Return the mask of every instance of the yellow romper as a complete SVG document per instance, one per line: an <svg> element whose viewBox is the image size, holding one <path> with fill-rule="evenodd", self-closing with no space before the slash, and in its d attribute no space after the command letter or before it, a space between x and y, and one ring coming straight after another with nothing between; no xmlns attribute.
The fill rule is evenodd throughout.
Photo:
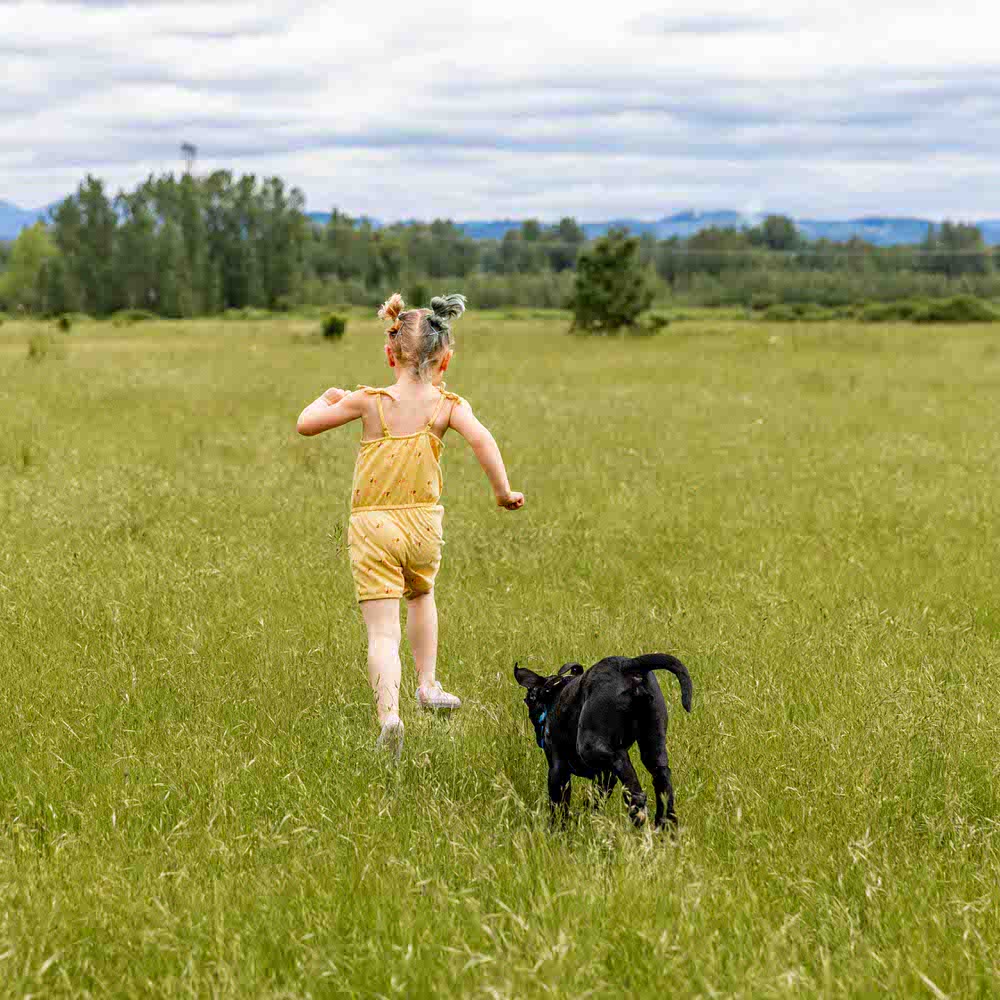
<svg viewBox="0 0 1000 1000"><path fill-rule="evenodd" d="M382 408L382 395L393 397L384 389L361 386L357 387L376 398L383 437L361 442L355 468L348 534L348 547L358 601L419 596L431 592L441 559L443 508L439 503L443 484L440 459L443 443L431 430L446 399L459 404L462 398L441 388L441 399L423 430L407 435L391 435Z"/></svg>

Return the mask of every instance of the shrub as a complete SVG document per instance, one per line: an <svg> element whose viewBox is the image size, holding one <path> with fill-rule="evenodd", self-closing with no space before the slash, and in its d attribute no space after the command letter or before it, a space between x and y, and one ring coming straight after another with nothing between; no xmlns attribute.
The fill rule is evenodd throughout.
<svg viewBox="0 0 1000 1000"><path fill-rule="evenodd" d="M854 317L863 322L960 323L993 322L1000 320L1000 314L988 303L973 295L960 295L951 298L926 300L916 299L907 299L881 303L864 303L854 310Z"/></svg>
<svg viewBox="0 0 1000 1000"><path fill-rule="evenodd" d="M970 295L960 295L949 299L927 303L924 309L913 316L913 321L920 323L961 323L994 322L1000 320L1000 315L987 302Z"/></svg>
<svg viewBox="0 0 1000 1000"><path fill-rule="evenodd" d="M669 316L662 313L655 312L651 312L644 315L636 326L628 332L638 335L645 335L649 336L658 334L668 327L671 321Z"/></svg>
<svg viewBox="0 0 1000 1000"><path fill-rule="evenodd" d="M920 300L899 300L899 301L875 303L864 303L856 314L857 318L863 322L900 322L915 321L918 315L926 310L928 304Z"/></svg>
<svg viewBox="0 0 1000 1000"><path fill-rule="evenodd" d="M761 319L768 322L794 322L798 321L813 322L826 322L840 319L849 318L847 311L844 307L836 308L830 308L811 302L797 302L795 303L777 303L766 308L761 315Z"/></svg>
<svg viewBox="0 0 1000 1000"><path fill-rule="evenodd" d="M750 299L750 308L754 311L764 311L778 303L778 296L774 293L770 291L761 291L752 293Z"/></svg>
<svg viewBox="0 0 1000 1000"><path fill-rule="evenodd" d="M612 231L581 252L578 258L572 307L574 316L571 329L587 333L604 334L635 326L640 314L649 307L653 300L653 289L648 275L641 264L639 239Z"/></svg>
<svg viewBox="0 0 1000 1000"><path fill-rule="evenodd" d="M799 320L800 316L798 311L794 306L782 303L776 303L766 308L763 312L762 319L769 322L795 322Z"/></svg>
<svg viewBox="0 0 1000 1000"><path fill-rule="evenodd" d="M69 315L63 314L57 318L56 323L58 329L67 334L72 328L72 321Z"/></svg>
<svg viewBox="0 0 1000 1000"><path fill-rule="evenodd" d="M814 303L800 304L796 309L801 320L812 322L824 322L842 318L842 311L821 306Z"/></svg>
<svg viewBox="0 0 1000 1000"><path fill-rule="evenodd" d="M145 309L133 308L120 310L111 315L111 320L114 326L126 326L141 322L151 321L157 318L155 314Z"/></svg>
<svg viewBox="0 0 1000 1000"><path fill-rule="evenodd" d="M330 313L325 316L321 322L321 331L324 338L340 338L345 334L347 323L347 319L341 315Z"/></svg>

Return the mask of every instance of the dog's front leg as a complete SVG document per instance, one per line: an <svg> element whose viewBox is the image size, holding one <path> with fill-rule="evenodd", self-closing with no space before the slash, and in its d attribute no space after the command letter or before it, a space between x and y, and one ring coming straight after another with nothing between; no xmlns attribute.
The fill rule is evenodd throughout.
<svg viewBox="0 0 1000 1000"><path fill-rule="evenodd" d="M571 772L567 766L557 760L550 762L548 777L548 789L553 820L557 815L564 824L568 816L571 793Z"/></svg>

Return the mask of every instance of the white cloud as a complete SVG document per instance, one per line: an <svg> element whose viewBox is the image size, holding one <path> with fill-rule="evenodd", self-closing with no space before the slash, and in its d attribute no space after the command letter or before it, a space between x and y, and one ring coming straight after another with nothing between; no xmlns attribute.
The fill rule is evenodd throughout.
<svg viewBox="0 0 1000 1000"><path fill-rule="evenodd" d="M989 175L1000 151L1000 98L994 41L1000 14L978 0L958 0L948 8L917 0L749 3L711 8L686 0L671 4L669 13L632 0L601 6L520 0L479 10L456 2L429 8L380 0L362 4L191 2L0 2L5 88L0 94L0 198L35 207L68 192L88 170L119 186L179 165L181 141L198 144L201 168L280 174L304 189L311 209L341 208L387 218L576 214L586 220L625 215L657 216L677 209L754 206L816 217L877 212L980 217L992 213Z"/></svg>

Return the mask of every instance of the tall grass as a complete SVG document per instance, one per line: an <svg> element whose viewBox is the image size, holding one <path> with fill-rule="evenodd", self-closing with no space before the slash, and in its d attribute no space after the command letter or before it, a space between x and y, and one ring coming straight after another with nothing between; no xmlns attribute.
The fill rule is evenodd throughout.
<svg viewBox="0 0 1000 1000"><path fill-rule="evenodd" d="M458 439L446 448L446 544L440 581L443 680L467 702L452 721L421 717L406 692L407 747L397 770L371 754L375 731L342 531L356 436L350 429L307 442L292 432L297 410L326 387L383 379L378 336L357 316L336 352L314 335L315 321L160 323L120 329L81 323L60 365L28 363L25 323L0 329L0 984L8 995L314 996L855 995L995 995L998 991L1000 653L998 341L991 329L774 325L694 319L655 338L595 342L565 336L566 320L463 318L451 381L496 433L527 507L518 514L499 513L473 459ZM674 712L668 738L682 830L678 839L631 830L617 794L603 814L589 811L579 782L569 830L552 832L545 811L544 768L510 672L515 658L537 669L660 648L682 656L696 681L694 714Z"/></svg>

